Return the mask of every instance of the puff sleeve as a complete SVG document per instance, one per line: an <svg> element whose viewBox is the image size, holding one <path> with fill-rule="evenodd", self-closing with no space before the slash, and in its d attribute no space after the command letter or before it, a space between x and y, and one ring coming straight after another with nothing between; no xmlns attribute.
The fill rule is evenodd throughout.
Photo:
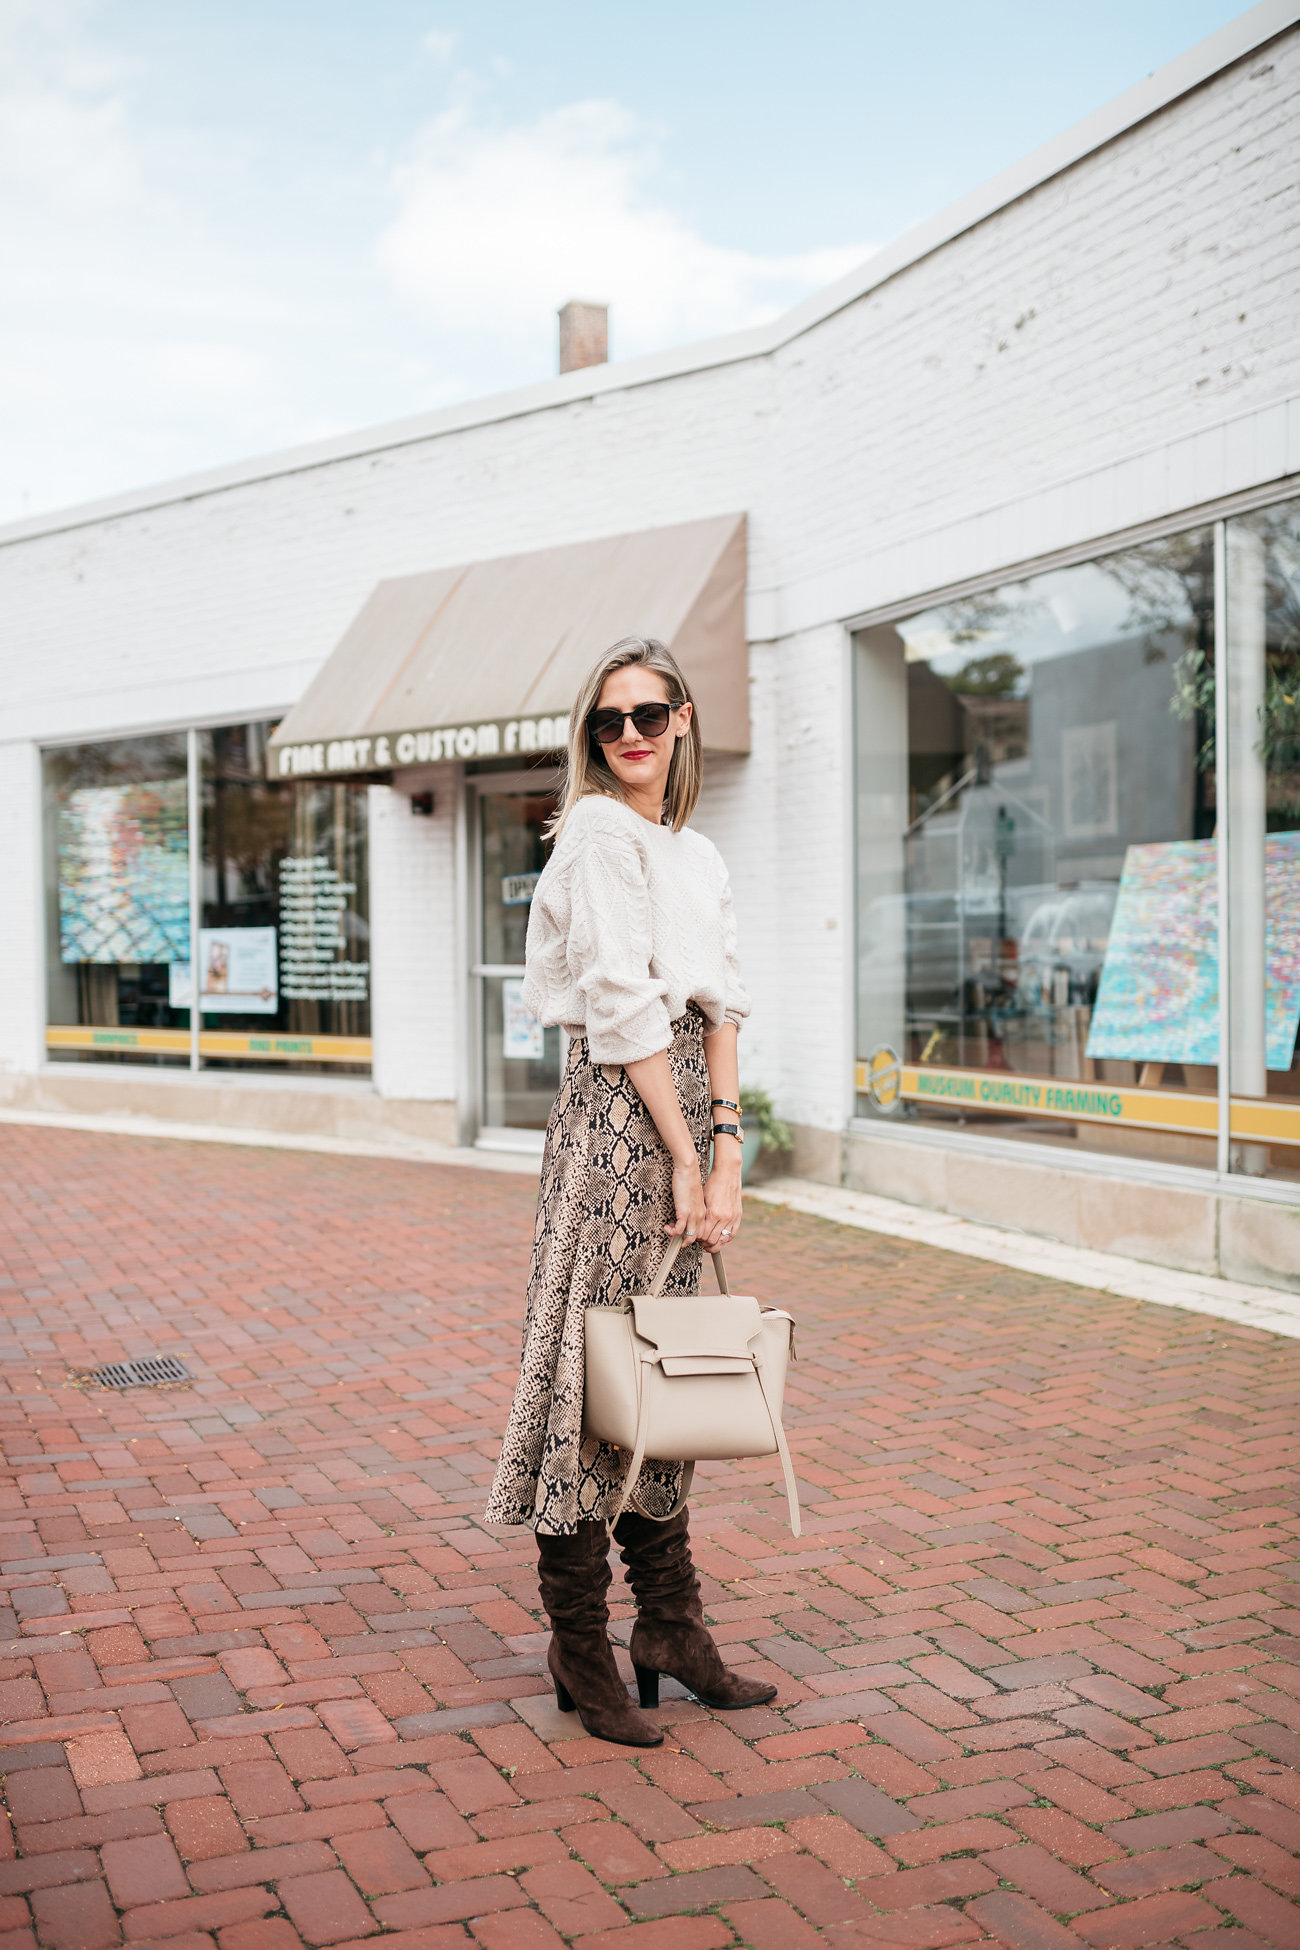
<svg viewBox="0 0 1300 1950"><path fill-rule="evenodd" d="M571 914L565 951L570 982L580 998L592 1060L598 1064L625 1065L667 1049L672 1042L666 983L652 975L653 926L645 863L629 831L597 810L585 821L567 876Z"/></svg>

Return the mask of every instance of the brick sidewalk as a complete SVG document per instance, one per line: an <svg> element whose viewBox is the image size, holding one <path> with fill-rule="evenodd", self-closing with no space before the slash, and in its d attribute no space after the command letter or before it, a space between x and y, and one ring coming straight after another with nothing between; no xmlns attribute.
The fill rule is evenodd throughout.
<svg viewBox="0 0 1300 1950"><path fill-rule="evenodd" d="M794 1547L768 1467L706 1467L693 1507L711 1617L734 1662L780 1683L777 1706L722 1717L679 1698L665 1704L666 1747L639 1754L588 1740L547 1693L530 1536L489 1534L477 1521L513 1382L533 1189L526 1180L468 1170L0 1127L0 1290L4 1304L0 1687L11 1832L0 1847L0 1950L95 1950L122 1942L181 1950L280 1950L381 1941L397 1950L695 1950L999 1943L1021 1950L1293 1949L1300 1944L1300 1632L1294 1438L1300 1344L1130 1300L1126 1302L751 1203L733 1271L800 1319L789 1421L805 1497L806 1536ZM182 1355L195 1384L119 1395L77 1382L78 1371L150 1350Z"/></svg>

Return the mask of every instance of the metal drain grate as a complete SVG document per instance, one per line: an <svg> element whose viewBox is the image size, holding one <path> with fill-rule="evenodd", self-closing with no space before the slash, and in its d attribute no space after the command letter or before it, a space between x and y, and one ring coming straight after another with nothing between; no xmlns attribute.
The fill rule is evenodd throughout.
<svg viewBox="0 0 1300 1950"><path fill-rule="evenodd" d="M155 1386L193 1379L191 1373L183 1361L173 1356L144 1356L129 1361L110 1364L93 1371L89 1379L100 1385L121 1389L137 1386Z"/></svg>

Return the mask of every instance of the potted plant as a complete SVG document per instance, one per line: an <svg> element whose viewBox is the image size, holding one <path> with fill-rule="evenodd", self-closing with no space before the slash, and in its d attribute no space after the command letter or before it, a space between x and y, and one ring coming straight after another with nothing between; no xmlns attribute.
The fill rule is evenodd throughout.
<svg viewBox="0 0 1300 1950"><path fill-rule="evenodd" d="M742 1183L748 1182L753 1168L762 1152L780 1153L791 1151L793 1142L789 1126L776 1115L770 1095L766 1091L756 1088L743 1088L740 1093L743 1138L742 1159Z"/></svg>

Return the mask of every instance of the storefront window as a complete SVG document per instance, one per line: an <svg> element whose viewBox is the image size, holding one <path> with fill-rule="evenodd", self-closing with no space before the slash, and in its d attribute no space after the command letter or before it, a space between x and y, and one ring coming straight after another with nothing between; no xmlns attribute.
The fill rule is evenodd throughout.
<svg viewBox="0 0 1300 1950"><path fill-rule="evenodd" d="M201 732L194 741L196 778L189 780L187 733L108 741L45 754L48 1002L46 1049L53 1059L189 1065L196 1054L202 1067L364 1075L370 1068L370 967L368 901L367 787L357 784L267 781L266 746L273 724L255 723ZM198 1050L191 1043L190 785L200 806L198 963L201 990Z"/></svg>
<svg viewBox="0 0 1300 1950"><path fill-rule="evenodd" d="M273 724L252 723L201 734L202 816L202 910L199 961L202 979L202 1046L205 1067L283 1067L334 1074L369 1069L370 971L366 786L328 782L268 782L265 749ZM175 979L188 1000L189 965Z"/></svg>
<svg viewBox="0 0 1300 1950"><path fill-rule="evenodd" d="M44 764L46 893L47 1045L51 1059L183 1064L189 1061L189 1011L175 1003L169 971L189 954L189 866L186 737L176 733L96 743L47 753Z"/></svg>
<svg viewBox="0 0 1300 1950"><path fill-rule="evenodd" d="M861 633L857 641L859 1101L861 1114L1212 1167L1215 1160L1218 1022L1212 531L1208 527L982 593Z"/></svg>
<svg viewBox="0 0 1300 1950"><path fill-rule="evenodd" d="M1300 502L1294 501L1232 519L1226 524L1228 812L1230 901L1230 987L1232 1122L1231 1168L1239 1173L1300 1181L1300 1073L1296 1053L1300 1005Z"/></svg>

